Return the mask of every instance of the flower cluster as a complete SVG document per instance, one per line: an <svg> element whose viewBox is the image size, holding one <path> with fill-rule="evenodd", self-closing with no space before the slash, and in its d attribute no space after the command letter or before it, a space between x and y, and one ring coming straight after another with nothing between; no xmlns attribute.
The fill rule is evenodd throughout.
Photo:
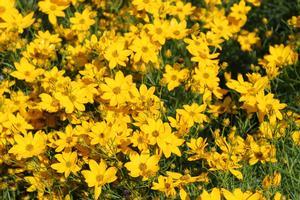
<svg viewBox="0 0 300 200"><path fill-rule="evenodd" d="M245 170L278 163L278 142L290 139L294 145L300 145L300 116L276 92L279 77L298 63L297 42L292 31L299 30L299 16L292 16L286 21L292 33L286 42L270 42L273 37L263 34L271 30L265 30L269 22L265 18L261 24L262 28L250 26L252 14L264 4L259 0L222 1L218 0L191 1L175 0L134 0L130 1L80 0L42 0L36 1L0 0L0 58L1 62L0 77L0 191L18 190L17 198L60 199L109 199L170 198L210 200L261 199L282 199L284 194L273 189L281 185L281 175L279 171L270 171L251 188L241 188L237 185L245 180ZM226 188L217 177L230 178L236 181L234 187ZM229 51L235 48L240 55L248 55L253 60L247 61ZM243 63L236 67L235 60L239 60ZM293 134L286 134L289 129Z"/></svg>

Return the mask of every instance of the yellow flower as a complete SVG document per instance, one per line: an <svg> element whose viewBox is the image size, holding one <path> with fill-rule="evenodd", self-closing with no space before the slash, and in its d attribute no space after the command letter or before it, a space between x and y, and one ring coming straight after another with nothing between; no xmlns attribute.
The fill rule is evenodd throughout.
<svg viewBox="0 0 300 200"><path fill-rule="evenodd" d="M142 33L140 37L136 37L130 47L130 49L134 51L135 52L134 57L134 61L137 62L141 60L146 63L150 62L155 63L157 62L157 57L158 53L157 48L150 39L149 36L144 33Z"/></svg>
<svg viewBox="0 0 300 200"><path fill-rule="evenodd" d="M279 44L281 45L270 46L269 49L270 54L264 56L264 60L268 61L265 67L277 67L281 68L286 65L290 65L298 61L298 54L293 50L291 46L287 45L287 46L282 45L284 44Z"/></svg>
<svg viewBox="0 0 300 200"><path fill-rule="evenodd" d="M27 59L23 57L22 59L21 57L20 63L15 62L14 64L17 70L17 71L12 72L11 75L16 78L21 80L25 80L27 82L31 83L35 81L36 81L37 77L41 75L44 71L43 69L36 69L34 65L30 64Z"/></svg>
<svg viewBox="0 0 300 200"><path fill-rule="evenodd" d="M137 10L146 10L147 12L154 13L156 8L158 7L159 9L159 4L160 0L133 0L132 3L132 4L136 6Z"/></svg>
<svg viewBox="0 0 300 200"><path fill-rule="evenodd" d="M0 0L0 18L4 15L9 12L13 9L15 8L15 0Z"/></svg>
<svg viewBox="0 0 300 200"><path fill-rule="evenodd" d="M147 124L142 125L141 128L141 129L144 133L148 134L148 137L150 141L150 144L153 145L157 144L158 139L164 136L164 126L163 122L159 119L160 120L156 120L149 118L145 120L147 120Z"/></svg>
<svg viewBox="0 0 300 200"><path fill-rule="evenodd" d="M12 114L9 114L8 117L8 121L4 122L3 125L3 126L11 131L11 133L21 133L26 134L27 130L33 129L33 126L30 124L18 113L16 116Z"/></svg>
<svg viewBox="0 0 300 200"><path fill-rule="evenodd" d="M93 90L89 89L79 82L72 81L67 89L66 90L68 91L62 92L58 92L54 94L55 99L57 99L62 107L64 107L66 113L72 113L76 109L79 111L85 111L85 104L89 102L88 96L86 95L93 94Z"/></svg>
<svg viewBox="0 0 300 200"><path fill-rule="evenodd" d="M15 154L19 160L23 158L29 158L35 156L37 156L45 151L46 145L46 136L43 132L39 131L33 137L33 134L31 132L23 134L25 136L22 136L18 134L14 136L14 139L16 143L9 151L9 153Z"/></svg>
<svg viewBox="0 0 300 200"><path fill-rule="evenodd" d="M252 46L257 43L260 39L261 38L257 37L256 33L254 32L243 31L238 37L238 42L240 43L242 51L250 51L252 50Z"/></svg>
<svg viewBox="0 0 300 200"><path fill-rule="evenodd" d="M172 20L170 22L168 30L168 37L172 38L173 39L182 39L187 35L188 29L186 29L187 24L185 20L183 20L179 22L174 18L172 18Z"/></svg>
<svg viewBox="0 0 300 200"><path fill-rule="evenodd" d="M158 178L158 182L153 182L153 187L152 185L151 189L160 191L165 193L165 194L168 198L169 196L174 197L176 194L175 186L176 188L176 186L173 181L173 178L169 176L168 177L160 176Z"/></svg>
<svg viewBox="0 0 300 200"><path fill-rule="evenodd" d="M196 139L192 138L190 142L187 143L187 146L191 149L186 153L191 154L195 154L188 158L188 160L192 161L197 160L203 158L205 158L205 148L208 144L207 145L206 139L204 139L201 137L200 137Z"/></svg>
<svg viewBox="0 0 300 200"><path fill-rule="evenodd" d="M60 106L59 101L48 94L44 93L43 93L38 96L41 98L41 102L39 104L39 108L43 110L47 110L46 111L51 113L56 112L59 110Z"/></svg>
<svg viewBox="0 0 300 200"><path fill-rule="evenodd" d="M195 9L195 7L193 7L191 3L184 3L181 1L176 1L176 4L175 5L171 7L170 12L171 15L176 15L178 16L180 20L184 20L186 17L187 16L191 15Z"/></svg>
<svg viewBox="0 0 300 200"><path fill-rule="evenodd" d="M28 176L24 177L25 181L29 183L30 185L31 186L27 188L28 193L29 192L33 192L36 191L40 194L44 194L45 189L46 187L46 183L45 185L44 178L46 178L42 176L41 173L34 173L34 175L32 176Z"/></svg>
<svg viewBox="0 0 300 200"><path fill-rule="evenodd" d="M160 149L165 156L167 158L171 156L171 152L181 157L181 153L178 147L179 146L185 141L183 139L179 139L176 135L173 134L170 125L167 123L163 123L160 119L156 120L150 118L148 119L147 120L147 124L141 126L141 130L145 133L149 135L150 144L153 145L157 144Z"/></svg>
<svg viewBox="0 0 300 200"><path fill-rule="evenodd" d="M194 56L191 59L191 61L198 62L199 67L207 68L213 66L215 66L218 62L219 61L215 59L218 57L219 53L210 53L210 50L207 44L205 43L201 43L198 45L190 45L187 47L188 51Z"/></svg>
<svg viewBox="0 0 300 200"><path fill-rule="evenodd" d="M183 69L181 70L173 68L169 65L166 65L165 70L167 71L163 74L163 78L162 82L167 84L167 87L169 91L171 91L175 88L179 86L181 82L182 82L186 79L188 74L188 70L187 69Z"/></svg>
<svg viewBox="0 0 300 200"><path fill-rule="evenodd" d="M101 193L102 187L104 185L115 181L117 178L116 174L117 170L115 167L109 167L108 169L106 163L103 159L98 165L96 161L92 160L90 160L89 163L90 170L84 170L81 172L85 179L89 187L95 187L95 199L98 199Z"/></svg>
<svg viewBox="0 0 300 200"><path fill-rule="evenodd" d="M135 131L137 132L134 132L132 137L130 139L132 143L132 144L134 147L138 147L139 150L143 151L148 149L149 141L150 143L148 136L149 135L143 132Z"/></svg>
<svg viewBox="0 0 300 200"><path fill-rule="evenodd" d="M280 111L286 107L286 104L282 103L281 104L279 100L273 98L274 94L270 93L266 95L265 96L263 92L261 92L256 96L257 102L258 111L258 116L261 123L263 121L265 116L267 115L270 121L270 123L275 123L276 121L276 119L282 120L282 115Z"/></svg>
<svg viewBox="0 0 300 200"><path fill-rule="evenodd" d="M142 176L144 181L153 176L154 176L159 169L158 163L160 158L156 155L151 156L149 155L151 154L142 152L140 155L136 153L132 153L130 156L130 162L128 162L124 165L130 172L130 176L135 177Z"/></svg>
<svg viewBox="0 0 300 200"><path fill-rule="evenodd" d="M243 0L238 3L236 3L230 8L231 12L230 11L229 17L231 17L238 21L242 21L241 25L244 25L247 20L247 14L251 9L251 7L246 5L246 2Z"/></svg>
<svg viewBox="0 0 300 200"><path fill-rule="evenodd" d="M170 154L173 153L177 155L177 156L181 156L182 155L180 149L179 151L179 146L183 144L184 142L184 140L179 138L171 132L171 128L168 123L165 123L164 126L164 130L165 132L163 136L162 134L162 138L158 138L157 143L162 152L165 156L167 158L168 158L172 155Z"/></svg>
<svg viewBox="0 0 300 200"><path fill-rule="evenodd" d="M221 193L220 189L216 188L213 188L211 192L212 193L209 193L205 190L203 190L203 191L199 198L197 199L200 200L221 200Z"/></svg>
<svg viewBox="0 0 300 200"><path fill-rule="evenodd" d="M111 107L112 106L120 106L125 104L130 98L129 92L131 84L132 84L132 77L133 76L129 75L125 77L121 71L118 71L115 76L115 79L107 78L105 78L105 80L106 84L101 84L100 86L101 90L103 93L101 97L102 98L109 101Z"/></svg>
<svg viewBox="0 0 300 200"><path fill-rule="evenodd" d="M59 163L52 164L51 167L57 171L59 173L64 173L65 177L67 178L72 171L75 175L76 173L76 172L80 170L80 167L76 165L77 159L77 153L75 152L64 152L61 154L56 154L55 157L59 162Z"/></svg>
<svg viewBox="0 0 300 200"><path fill-rule="evenodd" d="M281 181L281 174L279 172L275 172L271 175L268 175L263 179L262 184L265 189L267 189L272 186L272 187L276 187L280 185Z"/></svg>
<svg viewBox="0 0 300 200"><path fill-rule="evenodd" d="M77 138L75 129L73 129L71 125L68 125L65 130L65 132L57 132L57 134L59 137L59 139L55 141L56 146L57 144L56 152L60 152L64 149L68 151L70 151L72 147L76 145L77 144L78 136Z"/></svg>
<svg viewBox="0 0 300 200"><path fill-rule="evenodd" d="M55 26L57 25L57 17L65 17L65 13L62 11L69 7L69 5L60 5L55 3L51 0L45 0L43 1L39 1L38 4L40 10L44 13L48 14L48 18L51 24Z"/></svg>
<svg viewBox="0 0 300 200"><path fill-rule="evenodd" d="M193 105L183 105L183 108L185 109L177 109L176 112L183 116L186 120L188 123L189 127L191 127L196 123L202 124L203 122L207 122L208 120L207 116L204 114L202 113L206 110L206 106L205 104L199 105L196 103L191 104Z"/></svg>
<svg viewBox="0 0 300 200"><path fill-rule="evenodd" d="M23 33L23 31L24 29L29 27L30 26L34 23L34 17L33 19L34 12L29 13L29 14L24 17L19 13L17 9L12 9L8 12L7 12L1 16L2 20L0 23L0 28L5 28L10 31L16 31L19 33Z"/></svg>
<svg viewBox="0 0 300 200"><path fill-rule="evenodd" d="M126 62L128 61L128 57L131 53L131 51L125 49L125 41L119 41L112 43L105 51L104 56L109 62L109 68L112 69L116 67L118 65L122 66L126 66Z"/></svg>
<svg viewBox="0 0 300 200"><path fill-rule="evenodd" d="M226 200L259 200L263 199L263 196L259 193L257 192L253 193L249 191L244 192L239 188L233 190L235 191L231 192L223 188L221 189L223 196L224 196Z"/></svg>
<svg viewBox="0 0 300 200"><path fill-rule="evenodd" d="M206 94L206 92L213 93L217 98L221 99L224 93L224 89L223 91L219 86L220 78L219 80L218 73L218 67L203 67L205 66L196 68L195 73L193 77L193 79L195 83L192 85L194 89L195 90L199 92L201 93L199 94L204 94L204 100L206 100L205 96Z"/></svg>
<svg viewBox="0 0 300 200"><path fill-rule="evenodd" d="M292 138L294 142L296 145L300 145L300 131L294 131L292 134Z"/></svg>
<svg viewBox="0 0 300 200"><path fill-rule="evenodd" d="M159 19L154 19L153 24L150 24L146 25L146 26L149 31L148 33L151 35L151 39L154 41L158 41L161 45L164 45L167 37L168 37L168 33L167 31L168 27L168 23L167 21L163 21Z"/></svg>
<svg viewBox="0 0 300 200"><path fill-rule="evenodd" d="M269 162L277 162L276 155L276 149L274 145L271 145L266 142L262 141L257 141L259 142L254 141L253 137L249 135L247 137L248 149L250 150L246 153L248 153L249 160L249 164L252 165L256 164L258 162L264 163Z"/></svg>
<svg viewBox="0 0 300 200"><path fill-rule="evenodd" d="M254 5L254 6L258 6L257 7L261 5L262 0L246 0L246 2L248 2Z"/></svg>
<svg viewBox="0 0 300 200"><path fill-rule="evenodd" d="M72 23L71 29L81 31L85 31L89 30L90 26L91 26L96 23L94 19L92 19L95 13L94 12L89 10L90 9L86 9L81 13L75 12L75 17L70 18L71 25Z"/></svg>
<svg viewBox="0 0 300 200"><path fill-rule="evenodd" d="M104 121L100 122L96 122L91 128L91 131L93 131L89 134L92 140L91 139L91 144L93 145L98 144L102 145L106 145L106 143L108 140L109 127L107 125Z"/></svg>

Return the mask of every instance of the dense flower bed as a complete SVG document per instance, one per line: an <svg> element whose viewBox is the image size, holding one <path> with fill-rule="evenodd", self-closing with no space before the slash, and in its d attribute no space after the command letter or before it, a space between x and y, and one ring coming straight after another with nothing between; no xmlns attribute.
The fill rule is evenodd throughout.
<svg viewBox="0 0 300 200"><path fill-rule="evenodd" d="M300 71L298 62L300 17L297 13L300 6L293 1L223 0L184 1L180 0L41 0L0 0L0 59L1 63L0 104L0 199L159 199L242 200L300 198L299 184L300 120L299 111Z"/></svg>

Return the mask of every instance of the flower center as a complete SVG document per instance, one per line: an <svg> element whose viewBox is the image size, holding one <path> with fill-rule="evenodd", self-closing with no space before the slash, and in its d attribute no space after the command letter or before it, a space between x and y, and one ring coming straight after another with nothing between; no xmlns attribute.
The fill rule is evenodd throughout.
<svg viewBox="0 0 300 200"><path fill-rule="evenodd" d="M141 50L144 52L148 52L149 48L147 46L143 46Z"/></svg>
<svg viewBox="0 0 300 200"><path fill-rule="evenodd" d="M143 137L139 136L137 140L139 144L140 143L143 143L144 141Z"/></svg>
<svg viewBox="0 0 300 200"><path fill-rule="evenodd" d="M4 13L6 9L4 8L6 7L0 6L0 13Z"/></svg>
<svg viewBox="0 0 300 200"><path fill-rule="evenodd" d="M112 56L115 58L119 57L118 51L116 50L115 49L112 53Z"/></svg>
<svg viewBox="0 0 300 200"><path fill-rule="evenodd" d="M178 30L176 30L172 33L177 36L180 35L180 31Z"/></svg>
<svg viewBox="0 0 300 200"><path fill-rule="evenodd" d="M97 183L98 182L102 182L104 177L102 176L104 175L97 175L96 178Z"/></svg>
<svg viewBox="0 0 300 200"><path fill-rule="evenodd" d="M117 87L113 88L113 93L116 95L120 94L121 90L121 88L120 87Z"/></svg>
<svg viewBox="0 0 300 200"><path fill-rule="evenodd" d="M55 11L56 10L56 6L55 5L51 5L50 8L51 11Z"/></svg>
<svg viewBox="0 0 300 200"><path fill-rule="evenodd" d="M203 76L204 79L208 79L209 78L209 74L208 73L204 73Z"/></svg>
<svg viewBox="0 0 300 200"><path fill-rule="evenodd" d="M28 144L27 146L26 144L26 150L28 151L32 151L34 147L32 144Z"/></svg>
<svg viewBox="0 0 300 200"><path fill-rule="evenodd" d="M156 32L157 34L161 34L162 33L162 29L159 27L160 28L156 28Z"/></svg>
<svg viewBox="0 0 300 200"><path fill-rule="evenodd" d="M67 137L66 139L66 143L69 144L73 141L72 137Z"/></svg>
<svg viewBox="0 0 300 200"><path fill-rule="evenodd" d="M65 164L67 168L70 168L72 165L70 161L67 161Z"/></svg>
<svg viewBox="0 0 300 200"><path fill-rule="evenodd" d="M172 75L171 78L172 81L176 81L177 80L177 76L176 75Z"/></svg>
<svg viewBox="0 0 300 200"><path fill-rule="evenodd" d="M85 23L85 19L80 19L79 22L80 24L84 24Z"/></svg>
<svg viewBox="0 0 300 200"><path fill-rule="evenodd" d="M145 171L147 169L147 165L144 163L140 163L139 168L141 171Z"/></svg>
<svg viewBox="0 0 300 200"><path fill-rule="evenodd" d="M159 136L159 132L156 130L152 132L152 136L154 137L158 137Z"/></svg>

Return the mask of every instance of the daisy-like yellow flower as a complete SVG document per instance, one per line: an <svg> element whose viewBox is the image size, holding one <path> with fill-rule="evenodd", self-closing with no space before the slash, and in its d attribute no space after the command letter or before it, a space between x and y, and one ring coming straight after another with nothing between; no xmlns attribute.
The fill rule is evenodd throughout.
<svg viewBox="0 0 300 200"><path fill-rule="evenodd" d="M159 169L158 163L160 158L156 155L150 156L150 154L148 153L144 153L142 152L141 154L135 153L131 154L130 157L130 162L128 162L124 165L130 172L130 176L135 177L143 176L143 180L146 180L150 177L154 176Z"/></svg>
<svg viewBox="0 0 300 200"><path fill-rule="evenodd" d="M96 122L91 128L91 131L89 135L91 136L91 144L94 145L98 144L102 145L106 145L106 143L108 140L109 127L107 125L104 121L100 122Z"/></svg>
<svg viewBox="0 0 300 200"><path fill-rule="evenodd" d="M95 199L98 199L100 195L102 190L102 186L109 183L113 182L118 179L117 178L116 174L117 170L115 167L111 167L107 168L107 165L105 161L103 159L99 164L94 160L90 160L89 162L89 166L90 170L84 170L81 172L85 179L89 187L95 187Z"/></svg>
<svg viewBox="0 0 300 200"><path fill-rule="evenodd" d="M231 37L232 37L234 30L230 27L228 19L224 16L225 17L215 17L210 25L211 27L212 32L213 32L219 36L222 37L227 40Z"/></svg>
<svg viewBox="0 0 300 200"><path fill-rule="evenodd" d="M151 35L151 39L154 41L158 41L161 45L164 45L167 37L168 37L168 26L169 26L167 21L165 21L158 19L154 19L153 24L150 24L146 25L146 26L149 31L147 32Z"/></svg>
<svg viewBox="0 0 300 200"><path fill-rule="evenodd" d="M101 97L102 98L109 101L110 106L120 106L122 105L130 99L129 90L130 90L130 86L132 83L132 77L133 76L129 75L125 77L121 71L118 71L115 76L115 79L107 78L105 78L105 80L106 84L101 84L100 86L101 90L103 93Z"/></svg>
<svg viewBox="0 0 300 200"><path fill-rule="evenodd" d="M287 45L288 46L284 46L283 44L279 44L281 45L270 46L269 49L270 54L264 56L264 60L267 60L266 67L277 67L281 68L286 65L290 65L294 63L298 60L298 54L293 50L291 46Z"/></svg>
<svg viewBox="0 0 300 200"><path fill-rule="evenodd" d="M166 84L169 91L171 91L180 85L187 77L189 71L186 69L182 69L182 70L174 68L169 65L166 65L165 70L165 74L164 72L162 82Z"/></svg>
<svg viewBox="0 0 300 200"><path fill-rule="evenodd" d="M235 19L235 20L239 20L243 22L241 23L244 24L247 20L247 14L251 9L251 7L246 5L246 2L243 0L242 0L238 3L236 3L230 8L231 12L229 15L229 17L231 17Z"/></svg>
<svg viewBox="0 0 300 200"><path fill-rule="evenodd" d="M265 96L263 92L261 92L256 96L258 111L258 116L261 123L263 121L265 116L267 115L271 123L275 123L276 121L276 119L282 120L283 117L280 110L284 109L286 106L286 104L282 103L277 99L274 99L274 94L270 93L266 95Z"/></svg>
<svg viewBox="0 0 300 200"><path fill-rule="evenodd" d="M38 105L41 110L46 110L46 111L51 113L56 112L59 110L60 106L59 101L48 94L44 93L43 93L38 96L41 98L41 102Z"/></svg>
<svg viewBox="0 0 300 200"><path fill-rule="evenodd" d="M202 193L199 197L198 200L221 200L221 193L220 189L216 188L213 188L211 192L209 193L205 190L204 189Z"/></svg>
<svg viewBox="0 0 300 200"><path fill-rule="evenodd" d="M29 130L33 129L33 126L27 122L24 118L23 116L18 113L17 115L11 114L8 115L8 120L3 123L3 127L4 127L10 130L11 133L21 133L26 134L27 130Z"/></svg>
<svg viewBox="0 0 300 200"><path fill-rule="evenodd" d="M183 20L179 22L174 18L172 18L172 20L170 22L168 32L168 36L173 39L178 39L176 40L182 39L187 35L188 29L186 28L187 24L185 20Z"/></svg>
<svg viewBox="0 0 300 200"><path fill-rule="evenodd" d="M15 0L0 0L0 18L4 15L9 12L13 9L15 8Z"/></svg>
<svg viewBox="0 0 300 200"><path fill-rule="evenodd" d="M176 193L175 187L177 186L174 182L173 178L169 176L167 177L163 176L159 176L158 178L158 182L153 182L153 187L152 185L151 189L156 190L157 190L164 193L167 197L173 197L177 194Z"/></svg>
<svg viewBox="0 0 300 200"><path fill-rule="evenodd" d="M199 43L199 45L190 45L187 47L188 51L194 56L190 59L193 60L191 61L198 62L199 67L208 67L215 66L218 62L217 57L218 59L219 53L210 53L210 50L207 44L205 43Z"/></svg>
<svg viewBox="0 0 300 200"><path fill-rule="evenodd" d="M186 17L187 16L191 15L195 9L195 7L193 7L191 3L185 3L181 1L177 1L175 5L170 8L170 14L172 15L176 15L178 16L180 20L184 20Z"/></svg>
<svg viewBox="0 0 300 200"><path fill-rule="evenodd" d="M16 143L9 151L9 153L15 154L17 158L17 159L28 158L39 155L39 154L43 153L46 147L46 136L43 132L39 131L33 135L31 132L23 134L24 136L17 134L13 137Z"/></svg>
<svg viewBox="0 0 300 200"><path fill-rule="evenodd" d="M300 146L300 131L294 131L292 134L292 138L295 144Z"/></svg>
<svg viewBox="0 0 300 200"><path fill-rule="evenodd" d="M135 52L134 57L134 61L138 62L139 61L141 60L146 63L150 62L155 63L157 62L157 52L158 54L157 48L150 39L150 37L144 33L142 33L140 37L135 38L133 42L129 48Z"/></svg>
<svg viewBox="0 0 300 200"><path fill-rule="evenodd" d="M0 20L0 28L4 28L10 31L16 31L19 33L23 33L23 31L24 29L29 27L30 26L34 23L34 17L33 19L34 12L32 12L27 15L23 17L22 14L19 13L17 9L12 9L7 12L1 16L2 20L1 22Z"/></svg>
<svg viewBox="0 0 300 200"><path fill-rule="evenodd" d="M51 24L55 26L57 25L57 17L65 17L65 13L62 11L69 7L69 5L64 5L56 4L54 1L50 0L43 0L38 2L39 9L44 13L46 13Z"/></svg>
<svg viewBox="0 0 300 200"><path fill-rule="evenodd" d="M121 40L113 43L105 50L104 56L109 62L109 68L112 69L116 67L118 65L123 66L125 67L128 60L128 56L131 54L131 50L129 50L125 49L125 41Z"/></svg>
<svg viewBox="0 0 300 200"><path fill-rule="evenodd" d="M164 136L164 125L162 121L163 120L157 119L159 120L150 119L152 118L148 118L146 119L147 123L141 126L141 131L147 134L148 134L149 142L150 140L149 144L154 145L158 143L159 138Z"/></svg>
<svg viewBox="0 0 300 200"><path fill-rule="evenodd" d="M207 116L204 113L203 115L204 110L205 112L206 106L205 104L199 105L196 103L191 104L193 105L184 105L183 108L185 109L177 109L176 112L183 116L186 120L184 121L187 121L190 127L194 125L194 123L197 123L202 124L203 122L207 122L208 120Z"/></svg>
<svg viewBox="0 0 300 200"><path fill-rule="evenodd" d="M233 192L231 192L223 188L221 189L223 196L224 196L226 200L247 200L251 199L256 200L263 199L263 195L257 192L253 193L249 191L246 191L244 192L239 188L234 189Z"/></svg>
<svg viewBox="0 0 300 200"><path fill-rule="evenodd" d="M70 151L72 147L76 145L78 140L75 129L73 129L71 125L68 125L65 130L65 132L57 132L57 134L59 137L59 139L55 141L55 143L57 147L55 151L58 152L60 152L65 149L66 151Z"/></svg>
<svg viewBox="0 0 300 200"><path fill-rule="evenodd" d="M150 118L148 119L147 120L147 124L141 126L141 130L147 134L149 135L150 144L153 145L157 144L161 151L165 156L166 158L170 157L172 153L177 154L175 155L181 156L181 153L178 147L184 142L184 140L179 138L172 133L172 129L168 123L163 123L160 119L156 120Z"/></svg>
<svg viewBox="0 0 300 200"><path fill-rule="evenodd" d="M90 9L85 9L82 13L78 13L78 12L75 13L75 17L70 18L71 25L72 23L71 29L79 31L85 31L89 30L90 27L94 24L95 24L95 19L94 21L93 17L95 14L94 12L89 10Z"/></svg>
<svg viewBox="0 0 300 200"><path fill-rule="evenodd" d="M64 173L65 177L67 178L70 174L71 172L75 174L80 170L80 167L76 165L77 159L77 153L75 152L62 152L62 154L56 154L55 157L59 162L59 163L52 164L51 167L57 171L59 173Z"/></svg>
<svg viewBox="0 0 300 200"><path fill-rule="evenodd" d="M149 142L148 135L143 132L135 131L137 132L134 132L133 136L130 138L133 146L138 148L139 150L144 151L148 149Z"/></svg>
<svg viewBox="0 0 300 200"><path fill-rule="evenodd" d="M67 91L60 92L56 92L54 95L55 99L57 99L62 107L65 108L65 113L70 113L74 112L75 109L79 111L84 111L85 109L85 104L89 102L90 102L88 96L86 95L93 95L95 88L90 88L86 87L81 83L74 81L73 81L67 86L69 87L65 90Z"/></svg>
<svg viewBox="0 0 300 200"><path fill-rule="evenodd" d="M261 38L257 37L256 33L254 32L243 31L238 37L238 42L240 43L242 51L250 51L252 50L252 46L257 43L260 39Z"/></svg>
<svg viewBox="0 0 300 200"><path fill-rule="evenodd" d="M206 93L213 93L216 97L220 99L223 95L225 91L220 88L219 85L220 80L218 76L218 67L199 67L195 69L195 74L193 77L195 84L192 85L196 91L201 92L199 93L204 94L204 98L206 95ZM206 100L206 98L203 99Z"/></svg>
<svg viewBox="0 0 300 200"><path fill-rule="evenodd" d="M31 83L35 81L36 81L37 77L41 75L44 71L43 69L35 68L35 66L29 63L27 59L23 57L18 64L16 61L14 64L16 68L17 71L12 72L11 75L16 78L20 80L24 80L27 82Z"/></svg>
<svg viewBox="0 0 300 200"><path fill-rule="evenodd" d="M200 137L196 139L192 138L190 142L187 143L187 146L191 149L186 153L190 154L194 154L192 156L187 159L193 161L206 157L205 156L205 152L206 154L205 147L209 144L206 141L206 139L204 139L201 137Z"/></svg>
<svg viewBox="0 0 300 200"><path fill-rule="evenodd" d="M136 6L137 10L144 10L148 12L153 13L155 9L159 3L161 1L157 0L133 0L132 3L132 4Z"/></svg>
<svg viewBox="0 0 300 200"><path fill-rule="evenodd" d="M280 172L275 172L271 175L269 175L265 176L265 177L262 182L263 187L266 189L270 187L276 187L280 185L281 181L281 176Z"/></svg>

